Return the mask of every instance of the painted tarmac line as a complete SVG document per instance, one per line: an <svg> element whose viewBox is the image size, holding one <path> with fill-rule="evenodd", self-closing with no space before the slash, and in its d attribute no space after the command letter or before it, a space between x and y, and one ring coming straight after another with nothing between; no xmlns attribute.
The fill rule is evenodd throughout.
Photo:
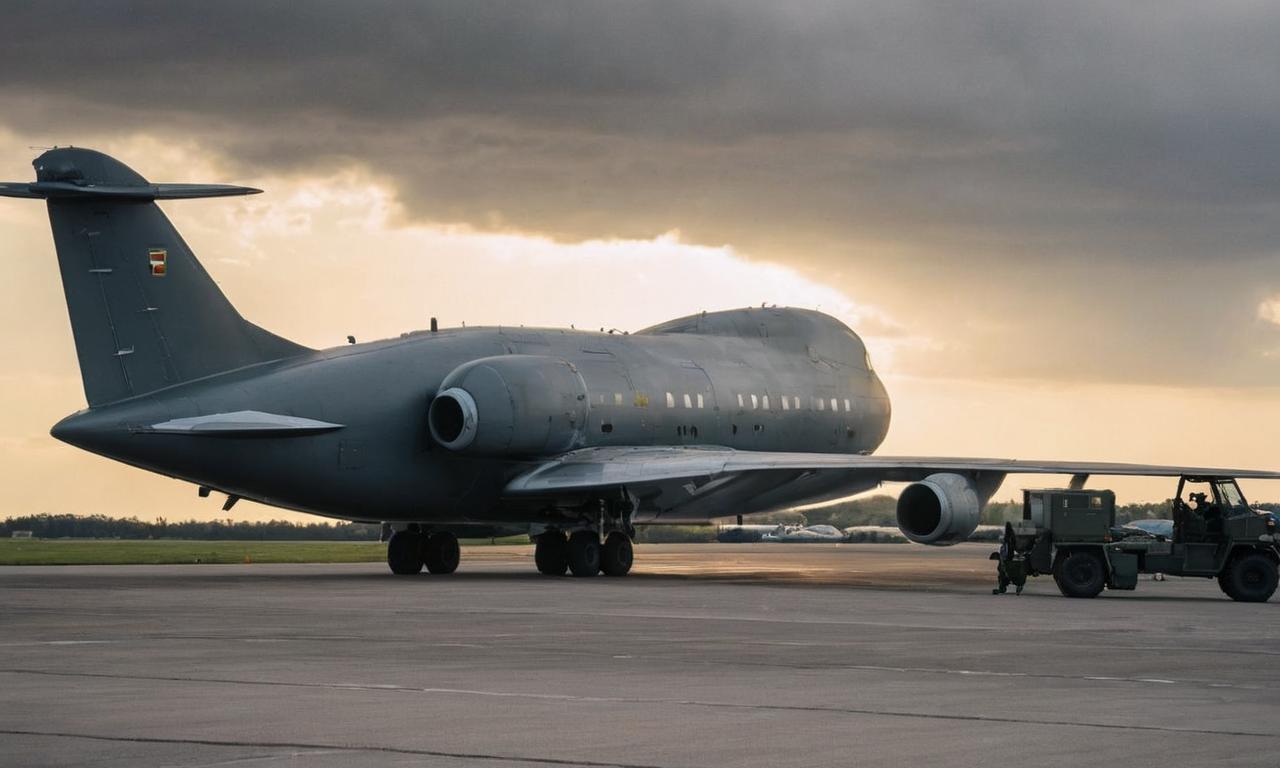
<svg viewBox="0 0 1280 768"><path fill-rule="evenodd" d="M1027 725L1182 734L1248 737L1280 741L1280 733L1124 723L1056 720L1042 718L913 711L817 705L755 704L738 702L708 701L673 697L614 697L438 687L419 687L388 684L336 683L312 683L169 676L122 675L105 673L82 673L30 670L0 669L0 673L129 680L296 688L460 696L598 704L645 705L668 705L748 711L802 712L925 720Z"/></svg>
<svg viewBox="0 0 1280 768"><path fill-rule="evenodd" d="M282 741L278 742L109 735L60 731L45 731L14 729L0 729L0 734L8 735L80 739L111 742L164 744L290 750L299 749L348 753L365 752L492 762L498 761L539 765L582 766L589 768L666 768L658 765L530 756L453 752L449 751L393 747L380 745L332 744Z"/></svg>

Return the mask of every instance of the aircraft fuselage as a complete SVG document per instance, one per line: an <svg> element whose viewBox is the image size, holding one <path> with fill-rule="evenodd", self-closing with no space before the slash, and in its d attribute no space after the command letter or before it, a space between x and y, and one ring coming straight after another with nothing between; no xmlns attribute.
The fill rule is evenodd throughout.
<svg viewBox="0 0 1280 768"><path fill-rule="evenodd" d="M601 446L726 446L742 450L870 453L882 442L889 426L889 400L860 339L842 323L820 313L790 309L749 309L692 316L633 334L523 328L458 328L408 334L396 339L334 348L291 359L243 368L74 414L53 428L57 438L126 463L271 505L328 516L367 520L435 522L521 522L529 511L501 501L505 482L545 456L464 454L443 447L427 427L428 406L452 372L474 361L522 356L560 361L581 381L581 392L554 394L577 401L552 418L566 419L567 449ZM169 420L248 410L293 416L343 425L332 432L293 436L225 437L155 434L146 427ZM720 509L716 516L756 511L747 498L742 508ZM821 486L808 491L822 497Z"/></svg>

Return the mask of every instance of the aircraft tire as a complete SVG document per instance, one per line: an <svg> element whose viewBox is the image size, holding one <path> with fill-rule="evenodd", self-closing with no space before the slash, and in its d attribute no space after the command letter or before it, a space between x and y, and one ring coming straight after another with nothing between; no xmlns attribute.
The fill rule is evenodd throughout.
<svg viewBox="0 0 1280 768"><path fill-rule="evenodd" d="M1106 564L1098 553L1092 550L1080 549L1067 553L1059 558L1054 568L1054 579L1061 593L1066 597L1081 598L1094 598L1103 591L1106 581Z"/></svg>
<svg viewBox="0 0 1280 768"><path fill-rule="evenodd" d="M1245 602L1266 602L1276 590L1280 577L1276 563L1265 555L1257 551L1233 557L1219 577L1219 584L1223 592L1234 601Z"/></svg>
<svg viewBox="0 0 1280 768"><path fill-rule="evenodd" d="M439 531L431 534L423 539L422 546L422 558L426 568L431 574L442 575L455 573L460 561L460 549L457 538L454 534L446 531Z"/></svg>
<svg viewBox="0 0 1280 768"><path fill-rule="evenodd" d="M558 531L548 531L536 537L534 558L537 570L544 575L557 576L564 576L569 567L568 542L564 534Z"/></svg>
<svg viewBox="0 0 1280 768"><path fill-rule="evenodd" d="M582 530L574 532L570 537L568 545L568 563L570 571L577 577L585 577L594 576L600 571L601 553L601 547L598 534L593 531Z"/></svg>
<svg viewBox="0 0 1280 768"><path fill-rule="evenodd" d="M600 564L601 571L608 576L616 577L625 576L631 569L633 562L633 547L629 537L620 532L613 532L608 535L602 548Z"/></svg>
<svg viewBox="0 0 1280 768"><path fill-rule="evenodd" d="M421 554L421 536L415 531L397 531L392 534L387 546L387 562L392 572L397 575L413 575L419 573L423 569L424 563Z"/></svg>

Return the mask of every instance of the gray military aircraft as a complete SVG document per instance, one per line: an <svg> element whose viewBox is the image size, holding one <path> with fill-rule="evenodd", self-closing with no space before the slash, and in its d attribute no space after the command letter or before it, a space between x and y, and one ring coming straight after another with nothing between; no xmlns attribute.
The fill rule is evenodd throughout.
<svg viewBox="0 0 1280 768"><path fill-rule="evenodd" d="M635 523L705 521L852 495L887 481L909 482L898 500L897 521L914 543L944 545L965 539L977 526L981 509L1008 473L1182 475L1278 478L1275 472L1121 464L874 456L890 425L890 401L860 338L840 321L816 312L783 307L699 313L628 334L509 327L432 329L385 340L314 351L243 320L194 256L155 201L258 193L239 186L153 183L108 155L82 148L55 148L35 158L36 182L0 184L0 196L46 200L88 406L52 427L53 437L100 455L226 494L225 510L241 498L323 516L391 524L387 563L396 574L453 572L460 561L456 534L476 527L528 530L534 538L536 567L545 574L624 575L631 567Z"/></svg>

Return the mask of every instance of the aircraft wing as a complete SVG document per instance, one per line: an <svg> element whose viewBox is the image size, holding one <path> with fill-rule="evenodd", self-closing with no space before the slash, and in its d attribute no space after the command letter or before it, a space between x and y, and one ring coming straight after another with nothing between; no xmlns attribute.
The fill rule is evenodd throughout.
<svg viewBox="0 0 1280 768"><path fill-rule="evenodd" d="M882 482L913 482L942 471L995 478L1012 473L1177 477L1182 476L1280 479L1280 471L1098 462L1040 461L981 458L869 456L850 454L741 451L718 447L602 447L571 451L534 467L511 479L505 488L508 496L561 495L624 487L640 499L642 509L666 519L700 520L742 512L756 512L809 501L836 498L872 488Z"/></svg>

